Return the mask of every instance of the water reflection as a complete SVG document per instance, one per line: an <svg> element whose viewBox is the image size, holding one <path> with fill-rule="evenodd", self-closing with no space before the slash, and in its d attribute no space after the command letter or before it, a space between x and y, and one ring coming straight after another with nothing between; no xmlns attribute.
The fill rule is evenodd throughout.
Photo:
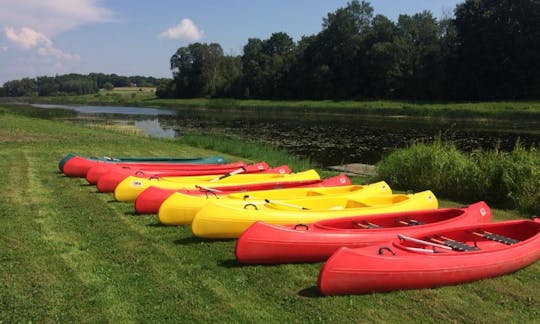
<svg viewBox="0 0 540 324"><path fill-rule="evenodd" d="M153 119L147 119L134 122L134 126L145 131L149 136L163 138L172 138L176 137L176 131L172 128L163 128L157 118Z"/></svg>
<svg viewBox="0 0 540 324"><path fill-rule="evenodd" d="M69 109L74 110L80 113L87 114L106 114L129 115L137 115L150 116L167 115L171 116L176 115L176 112L172 110L138 107L129 107L107 106L88 106L66 105L44 104L33 104L32 106L40 108L57 109Z"/></svg>
<svg viewBox="0 0 540 324"><path fill-rule="evenodd" d="M507 151L512 149L518 140L525 146L537 146L540 141L540 133L537 120L526 121L462 120L439 118L385 117L348 114L319 114L285 111L278 109L223 109L183 108L177 111L148 108L124 107L41 105L39 107L73 109L81 113L75 121L81 123L129 124L140 129L150 136L163 137L175 137L187 132L204 133L219 136L227 136L256 141L282 148L292 153L306 157L323 166L357 162L374 164L391 151L416 141L429 143L438 138L445 142L451 142L464 151L499 148Z"/></svg>

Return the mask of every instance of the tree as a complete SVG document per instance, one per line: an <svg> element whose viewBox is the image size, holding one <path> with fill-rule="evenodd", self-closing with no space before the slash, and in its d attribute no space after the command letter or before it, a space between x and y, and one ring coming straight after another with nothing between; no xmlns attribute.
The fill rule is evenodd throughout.
<svg viewBox="0 0 540 324"><path fill-rule="evenodd" d="M324 91L325 97L342 98L350 98L358 96L362 91L365 85L363 81L364 69L363 64L364 60L362 44L364 34L371 24L373 9L366 1L359 2L355 0L348 3L346 7L337 9L334 13L329 13L322 23L323 30L316 37L304 53L304 60L311 76L315 82L310 92L314 94L321 88L316 84L331 84L330 88Z"/></svg>
<svg viewBox="0 0 540 324"><path fill-rule="evenodd" d="M110 91L114 89L114 87L112 83L110 82L106 82L105 84L104 82L103 89Z"/></svg>
<svg viewBox="0 0 540 324"><path fill-rule="evenodd" d="M478 99L529 98L538 98L540 91L540 41L540 27L538 23L540 19L540 0L469 0L457 6L454 21L458 39L457 56L459 63L456 67L453 78L459 80L458 92L464 97Z"/></svg>
<svg viewBox="0 0 540 324"><path fill-rule="evenodd" d="M441 91L440 86L443 82L444 74L439 28L436 20L430 12L425 11L412 16L402 15L398 18L398 37L395 41L399 44L402 60L401 65L401 92L400 96L403 98L436 98Z"/></svg>
<svg viewBox="0 0 540 324"><path fill-rule="evenodd" d="M289 94L288 82L287 78L294 58L295 44L290 36L282 32L272 34L270 38L265 40L255 39L249 39L248 42L244 47L244 53L242 57L242 64L245 86L245 93L247 97L264 98L274 99L287 97Z"/></svg>
<svg viewBox="0 0 540 324"><path fill-rule="evenodd" d="M170 64L176 84L177 96L186 98L197 97L211 97L216 95L218 82L220 75L220 68L223 57L223 52L221 46L215 43L209 44L194 43L186 47L179 48L170 60Z"/></svg>
<svg viewBox="0 0 540 324"><path fill-rule="evenodd" d="M38 90L37 85L35 80L30 78L24 78L20 80L16 80L5 82L3 87L6 96L10 97L33 96L38 96Z"/></svg>

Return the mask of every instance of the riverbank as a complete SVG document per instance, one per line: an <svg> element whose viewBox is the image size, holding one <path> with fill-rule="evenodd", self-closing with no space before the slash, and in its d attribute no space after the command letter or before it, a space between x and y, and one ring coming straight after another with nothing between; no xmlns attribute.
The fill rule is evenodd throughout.
<svg viewBox="0 0 540 324"><path fill-rule="evenodd" d="M321 297L315 287L321 263L272 266L240 266L234 259L235 241L205 241L193 237L189 227L173 227L159 226L154 216L134 216L132 204L115 203L110 194L99 194L82 179L66 178L57 171L57 161L69 152L87 155L161 156L203 156L221 154L230 160L245 159L245 155L225 154L208 149L196 148L177 139L158 139L125 134L118 131L79 126L68 123L12 114L9 110L0 108L0 169L3 192L0 199L0 320L11 323L26 322L311 322L485 322L504 321L526 323L539 316L540 294L540 262L509 275L458 286L355 296ZM499 220L522 217L518 212L494 209L494 219ZM441 201L441 206L459 206L459 202ZM257 152L257 159L266 159L265 151Z"/></svg>
<svg viewBox="0 0 540 324"><path fill-rule="evenodd" d="M143 107L151 107L173 109L180 109L184 107L194 107L214 109L235 109L240 110L250 108L296 111L339 114L348 113L387 116L413 116L467 118L540 119L540 101L477 102L415 102L384 100L341 101L326 100L314 101L286 101L264 100L222 99L208 99L204 98L190 99L157 99L153 93L146 91L103 91L97 94L78 96L41 97L0 98L2 102L43 103L93 105L125 105Z"/></svg>

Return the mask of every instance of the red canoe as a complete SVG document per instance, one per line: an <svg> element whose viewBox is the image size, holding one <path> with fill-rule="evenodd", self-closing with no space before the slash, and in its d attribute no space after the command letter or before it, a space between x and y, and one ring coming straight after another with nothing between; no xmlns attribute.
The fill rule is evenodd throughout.
<svg viewBox="0 0 540 324"><path fill-rule="evenodd" d="M153 187L146 188L135 200L135 209L138 214L153 214L157 213L163 201L175 192L180 192L185 194L201 196L202 195L226 195L237 192L247 191L266 190L287 188L300 187L320 187L343 186L351 184L350 180L345 174L341 174L334 177L318 180L287 181L287 182L282 181L270 183L250 184L234 185L222 187L217 190L210 188L201 188L197 190L170 190Z"/></svg>
<svg viewBox="0 0 540 324"><path fill-rule="evenodd" d="M224 176L243 173L272 173L287 174L291 173L291 169L285 165L273 168L268 168L268 165L263 161L264 165L260 163L250 165L227 172L217 172L205 173L203 170L195 171L191 174L184 173L186 174L177 173L176 175L169 173L168 175L165 170L163 173L154 175L150 173L134 174L136 176L140 178L156 178L170 176L186 176L209 175ZM97 188L99 192L113 192L119 183L131 174L120 173L115 171L111 171L101 176L97 184ZM267 166L261 169L265 164Z"/></svg>
<svg viewBox="0 0 540 324"><path fill-rule="evenodd" d="M540 259L540 219L533 220L519 220L469 225L416 234L411 237L403 235L386 244L354 249L342 248L335 252L323 266L318 279L318 285L322 294L327 295L356 294L406 289L429 288L446 285L453 285L508 274L530 265Z"/></svg>
<svg viewBox="0 0 540 324"><path fill-rule="evenodd" d="M108 163L102 163L89 168L86 174L86 179L89 184L97 184L101 176L110 172L115 172L120 174L133 175L142 176L140 175L157 176L176 176L193 175L216 174L222 174L233 171L237 169L248 167L245 162L240 161L238 162L223 164L212 164L208 165L200 164L195 165L156 163L146 166L120 165ZM270 167L265 162L261 162L249 167L250 171L255 172L262 171ZM206 173L199 173L201 172L208 172Z"/></svg>
<svg viewBox="0 0 540 324"><path fill-rule="evenodd" d="M357 248L387 242L395 237L396 231L405 235L412 235L420 231L433 230L451 226L470 224L491 221L492 216L490 208L483 202L479 202L464 208L450 208L410 212L402 212L324 220L311 224L300 224L285 226L267 224L263 222L257 222L252 225L241 235L236 244L235 254L238 261L242 263L255 264L265 264L311 262L317 262L326 260L337 250L341 247Z"/></svg>
<svg viewBox="0 0 540 324"><path fill-rule="evenodd" d="M106 157L100 158L92 158L72 155L67 158L62 159L62 165L61 170L66 176L73 177L85 177L88 170L92 167L99 164L118 165L127 165L140 168L157 166L158 165L183 165L188 167L211 166L218 166L224 164L224 159L220 157L194 158L110 158Z"/></svg>

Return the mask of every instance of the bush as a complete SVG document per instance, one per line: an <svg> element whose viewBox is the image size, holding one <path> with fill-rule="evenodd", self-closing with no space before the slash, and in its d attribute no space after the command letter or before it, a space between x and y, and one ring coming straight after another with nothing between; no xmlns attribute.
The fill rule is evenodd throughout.
<svg viewBox="0 0 540 324"><path fill-rule="evenodd" d="M533 148L527 150L518 143L512 152L501 152L497 150L485 152L480 151L467 154L460 152L454 145L446 144L437 141L430 145L422 144L414 144L407 148L395 151L378 163L378 178L387 181L392 187L397 189L418 191L430 189L437 195L442 198L454 199L468 203L480 200L485 200L489 203L504 208L516 208L525 212L538 212L540 208L540 154L537 149Z"/></svg>

